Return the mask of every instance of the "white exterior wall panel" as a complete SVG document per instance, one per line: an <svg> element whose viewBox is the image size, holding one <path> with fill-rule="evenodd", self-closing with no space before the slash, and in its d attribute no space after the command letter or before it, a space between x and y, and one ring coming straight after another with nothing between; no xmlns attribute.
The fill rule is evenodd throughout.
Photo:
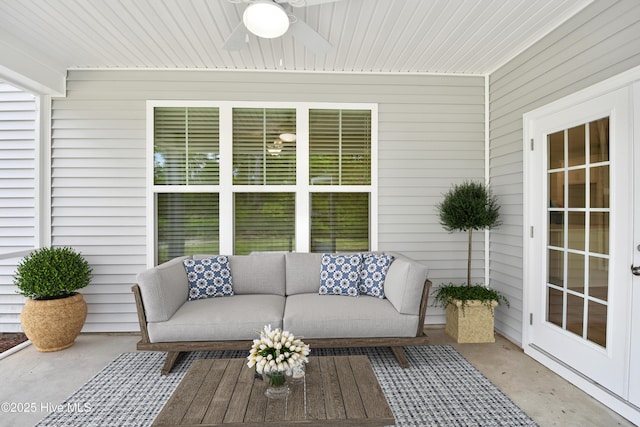
<svg viewBox="0 0 640 427"><path fill-rule="evenodd" d="M13 284L13 276L20 257L16 255L33 249L36 244L36 140L37 107L35 97L0 80L0 297L0 332L16 332L21 331L19 317L25 299L16 293L17 289Z"/></svg>
<svg viewBox="0 0 640 427"><path fill-rule="evenodd" d="M466 266L466 235L462 233L448 234L440 227L435 206L453 182L484 178L484 78L471 76L421 76L278 73L175 71L70 71L67 98L54 99L52 115L52 240L54 245L71 245L82 251L95 270L93 284L83 292L89 304L89 314L84 331L133 331L138 329L131 287L138 272L146 268L145 111L147 100L197 100L290 102L348 102L379 103L379 249L401 252L428 265L434 285L464 278ZM483 243L479 232L474 252L474 276L481 280L483 272ZM427 323L444 323L442 311L430 306L427 311Z"/></svg>
<svg viewBox="0 0 640 427"><path fill-rule="evenodd" d="M598 0L557 29L495 72L490 77L490 179L503 207L503 226L490 234L490 276L492 286L507 295L511 302L511 309L500 307L496 310L496 328L518 344L522 339L523 306L522 301L523 237L523 148L522 117L525 113L634 67L640 65L640 4L635 0L610 1Z"/></svg>

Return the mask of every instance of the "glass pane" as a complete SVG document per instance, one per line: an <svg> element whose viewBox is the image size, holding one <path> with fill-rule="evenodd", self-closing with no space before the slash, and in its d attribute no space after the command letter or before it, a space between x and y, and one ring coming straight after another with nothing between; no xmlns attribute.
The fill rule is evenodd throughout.
<svg viewBox="0 0 640 427"><path fill-rule="evenodd" d="M568 166L584 165L586 163L585 142L585 125L580 125L580 126L572 128L568 130Z"/></svg>
<svg viewBox="0 0 640 427"><path fill-rule="evenodd" d="M609 254L609 212L590 212L590 246L589 250L592 252L602 254Z"/></svg>
<svg viewBox="0 0 640 427"><path fill-rule="evenodd" d="M219 121L217 108L188 108L187 113L188 120L187 125L188 184L192 185L214 185L219 183Z"/></svg>
<svg viewBox="0 0 640 427"><path fill-rule="evenodd" d="M371 110L340 110L310 109L309 114L309 153L310 185L369 185L371 181Z"/></svg>
<svg viewBox="0 0 640 427"><path fill-rule="evenodd" d="M564 172L549 173L549 190L550 208L559 208L564 207Z"/></svg>
<svg viewBox="0 0 640 427"><path fill-rule="evenodd" d="M608 259L596 257L589 257L589 295L607 302L608 296Z"/></svg>
<svg viewBox="0 0 640 427"><path fill-rule="evenodd" d="M584 313L584 299L581 297L569 294L567 294L567 317L566 330L567 330L581 336L583 335Z"/></svg>
<svg viewBox="0 0 640 427"><path fill-rule="evenodd" d="M590 162L593 163L608 161L609 159L609 118L607 117L602 119L594 121L589 124L590 128Z"/></svg>
<svg viewBox="0 0 640 427"><path fill-rule="evenodd" d="M295 184L296 172L296 109L233 108L233 183L237 185L278 185Z"/></svg>
<svg viewBox="0 0 640 427"><path fill-rule="evenodd" d="M369 193L311 193L311 252L358 251L369 251Z"/></svg>
<svg viewBox="0 0 640 427"><path fill-rule="evenodd" d="M572 249L584 251L585 247L585 212L568 212L568 247Z"/></svg>
<svg viewBox="0 0 640 427"><path fill-rule="evenodd" d="M159 185L214 185L219 183L219 112L217 108L158 107L154 109L154 184Z"/></svg>
<svg viewBox="0 0 640 427"><path fill-rule="evenodd" d="M240 255L248 254L254 251L293 251L295 247L295 193L236 193L234 197L235 230L234 241L234 253Z"/></svg>
<svg viewBox="0 0 640 427"><path fill-rule="evenodd" d="M553 134L548 135L548 151L549 155L548 162L548 170L561 168L565 166L564 157L564 131L560 131Z"/></svg>
<svg viewBox="0 0 640 427"><path fill-rule="evenodd" d="M592 208L609 208L609 166L592 167L591 170L590 202Z"/></svg>
<svg viewBox="0 0 640 427"><path fill-rule="evenodd" d="M204 193L158 193L157 198L157 232L158 236L157 251L157 262L162 263L179 256L197 254L219 254L219 201L218 194Z"/></svg>
<svg viewBox="0 0 640 427"><path fill-rule="evenodd" d="M588 306L588 316L587 335L587 339L606 348L606 337L607 315L607 306L593 301L589 301Z"/></svg>
<svg viewBox="0 0 640 427"><path fill-rule="evenodd" d="M585 257L583 254L568 253L567 260L568 265L567 268L567 287L572 290L577 292L584 293Z"/></svg>
<svg viewBox="0 0 640 427"><path fill-rule="evenodd" d="M564 229L563 212L555 212L551 211L553 212L549 212L549 240L548 242L549 246L564 247Z"/></svg>
<svg viewBox="0 0 640 427"><path fill-rule="evenodd" d="M556 325L562 328L563 322L562 323L563 315L563 292L552 288L548 288L548 292L547 297L548 297L547 306L547 321Z"/></svg>
<svg viewBox="0 0 640 427"><path fill-rule="evenodd" d="M585 169L569 170L568 173L568 208L586 208L586 202Z"/></svg>
<svg viewBox="0 0 640 427"><path fill-rule="evenodd" d="M548 277L547 279L548 283L556 285L562 287L564 286L564 252L555 250L548 250Z"/></svg>

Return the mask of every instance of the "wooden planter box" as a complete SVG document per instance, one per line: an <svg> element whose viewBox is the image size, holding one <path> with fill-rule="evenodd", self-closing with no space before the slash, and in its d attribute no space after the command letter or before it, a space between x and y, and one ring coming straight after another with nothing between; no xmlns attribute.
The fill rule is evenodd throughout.
<svg viewBox="0 0 640 427"><path fill-rule="evenodd" d="M467 301L463 311L461 301L455 300L453 304L449 304L446 309L446 325L445 332L459 343L491 343L495 342L494 329L494 309L499 304L495 301L491 301L491 309L478 300L473 300Z"/></svg>

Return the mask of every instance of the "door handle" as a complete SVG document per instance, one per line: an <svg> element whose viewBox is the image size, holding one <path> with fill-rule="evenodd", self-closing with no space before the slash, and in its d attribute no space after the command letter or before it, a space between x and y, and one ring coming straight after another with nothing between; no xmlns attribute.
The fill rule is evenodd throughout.
<svg viewBox="0 0 640 427"><path fill-rule="evenodd" d="M632 264L631 269L631 271L633 275L638 276L640 276L640 266L633 266Z"/></svg>

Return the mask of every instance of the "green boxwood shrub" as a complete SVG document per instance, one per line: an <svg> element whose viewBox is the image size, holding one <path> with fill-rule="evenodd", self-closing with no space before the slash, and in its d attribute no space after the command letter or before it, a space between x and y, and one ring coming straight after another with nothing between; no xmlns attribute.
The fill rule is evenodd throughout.
<svg viewBox="0 0 640 427"><path fill-rule="evenodd" d="M21 260L17 267L13 282L19 288L18 293L32 299L51 299L65 297L73 294L77 290L90 285L92 269L88 263L80 254L70 247L45 247L33 251Z"/></svg>

